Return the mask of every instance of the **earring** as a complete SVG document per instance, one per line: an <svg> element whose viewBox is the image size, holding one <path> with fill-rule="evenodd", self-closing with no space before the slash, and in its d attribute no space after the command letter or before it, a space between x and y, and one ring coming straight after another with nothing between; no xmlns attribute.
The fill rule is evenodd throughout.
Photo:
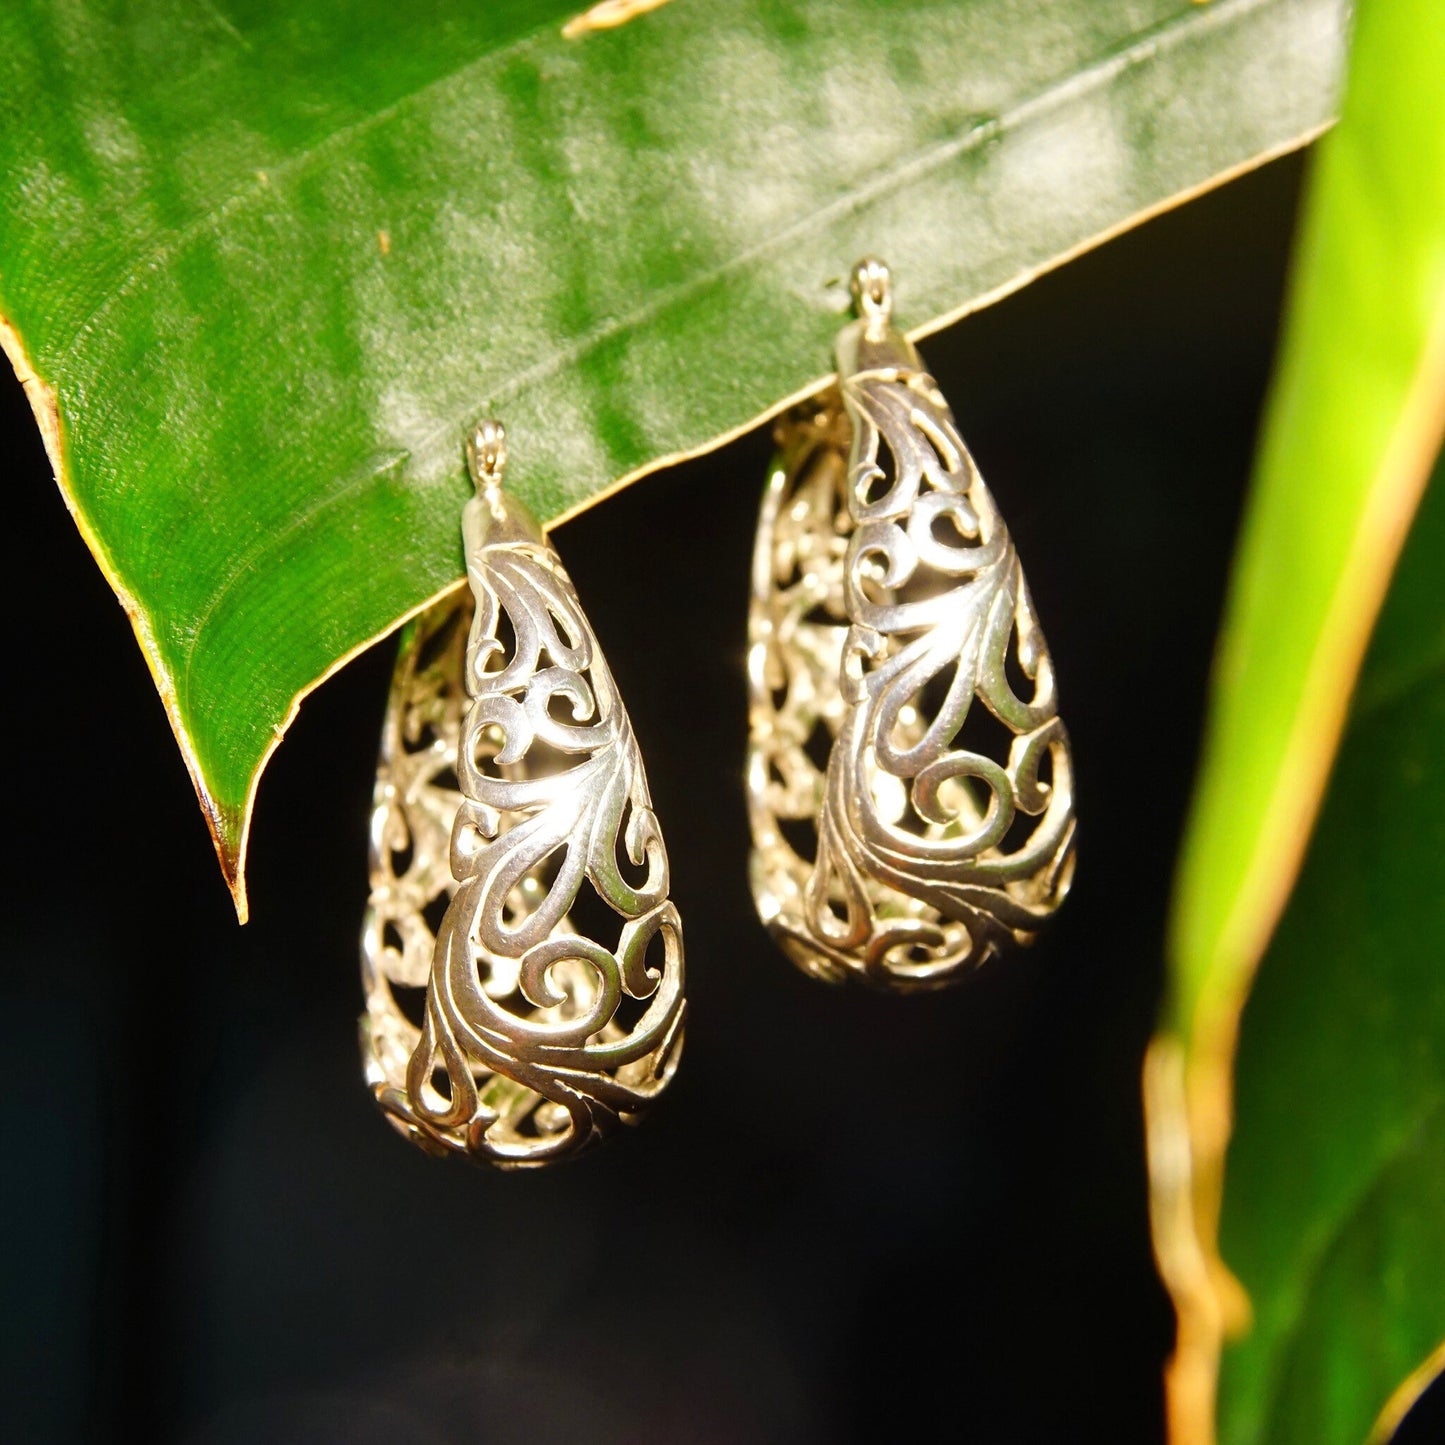
<svg viewBox="0 0 1445 1445"><path fill-rule="evenodd" d="M765 489L755 549L749 631L750 737L747 777L753 845L750 880L760 917L795 963L814 977L912 991L948 985L1011 943L1028 944L1065 897L1073 873L1074 808L1070 746L1057 706L1053 667L1011 539L944 400L911 343L891 325L891 280L883 263L865 259L852 273L858 320L844 327L837 344L838 389L784 417L777 430L780 451Z"/></svg>
<svg viewBox="0 0 1445 1445"><path fill-rule="evenodd" d="M678 912L670 901L668 861L630 722L569 578L532 517L501 486L506 457L504 429L490 420L477 427L466 449L476 494L463 508L462 527L469 587L417 616L404 632L383 729L371 827L371 892L361 941L366 1010L360 1029L366 1079L390 1123L430 1153L461 1152L506 1168L541 1165L581 1151L641 1115L676 1070L683 1038L683 947Z"/></svg>

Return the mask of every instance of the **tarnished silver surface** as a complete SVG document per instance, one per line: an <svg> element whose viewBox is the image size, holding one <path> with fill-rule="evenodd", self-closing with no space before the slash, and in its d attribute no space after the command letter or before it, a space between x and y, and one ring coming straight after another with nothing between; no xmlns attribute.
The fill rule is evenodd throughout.
<svg viewBox="0 0 1445 1445"><path fill-rule="evenodd" d="M371 894L361 942L367 1011L361 1024L366 1079L393 1125L432 1153L463 1152L505 1167L537 1166L580 1151L638 1116L671 1078L683 1044L683 947L677 911L670 901L667 858L631 727L609 671L560 561L529 517L499 486L506 451L500 426L485 422L468 447L478 491L462 517L470 591L442 601L411 623L403 637L384 727L372 820Z"/></svg>
<svg viewBox="0 0 1445 1445"><path fill-rule="evenodd" d="M947 985L1012 942L1028 943L1066 895L1073 869L1074 812L1070 744L1058 712L1053 668L1012 541L942 397L911 344L892 327L890 280L881 262L865 261L854 272L860 319L843 330L838 341L839 390L786 416L777 428L780 451L764 495L755 552L749 640L750 742L747 777L753 838L752 885L760 915L795 963L814 976L913 991Z"/></svg>

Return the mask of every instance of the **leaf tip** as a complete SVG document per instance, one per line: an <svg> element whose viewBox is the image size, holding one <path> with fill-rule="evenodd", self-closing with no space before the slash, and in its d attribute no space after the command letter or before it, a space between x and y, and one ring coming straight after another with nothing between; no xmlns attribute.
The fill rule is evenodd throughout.
<svg viewBox="0 0 1445 1445"><path fill-rule="evenodd" d="M118 575L74 494L66 461L58 392L37 373L16 326L0 313L0 349L8 359L30 403L63 500L84 541L127 616L160 697L202 809L240 924L247 922L249 913L244 874L251 796L238 814L214 797L181 714L176 691L144 609ZM254 797L255 777L250 790Z"/></svg>
<svg viewBox="0 0 1445 1445"><path fill-rule="evenodd" d="M238 818L234 809L221 808L205 789L194 771L192 776L225 882L232 899L239 925L244 926L249 920L249 907L245 871L250 812L249 803Z"/></svg>

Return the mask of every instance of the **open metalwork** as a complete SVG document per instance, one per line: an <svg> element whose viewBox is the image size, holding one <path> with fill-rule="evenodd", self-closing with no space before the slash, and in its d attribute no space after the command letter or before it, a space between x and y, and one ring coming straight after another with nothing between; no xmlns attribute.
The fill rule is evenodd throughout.
<svg viewBox="0 0 1445 1445"><path fill-rule="evenodd" d="M444 599L412 622L403 636L384 727L372 818L371 892L361 941L366 1008L361 1027L366 1078L396 1128L432 1153L461 1152L506 1167L534 1166L575 1154L641 1114L672 1077L682 1047L684 961L679 916L669 899L668 861L629 719L561 560L520 505L500 489L506 450L500 425L484 423L468 447L477 492L462 516L469 591Z"/></svg>
<svg viewBox="0 0 1445 1445"><path fill-rule="evenodd" d="M1070 745L1057 706L1054 670L1011 538L938 390L912 346L892 325L890 276L880 262L864 261L853 274L859 316L838 338L838 389L785 415L778 428L779 456L765 489L755 551L749 640L750 742L747 776L753 838L752 885L760 915L794 962L813 976L912 991L945 986L1012 943L1028 943L1064 898L1073 875L1075 823Z"/></svg>

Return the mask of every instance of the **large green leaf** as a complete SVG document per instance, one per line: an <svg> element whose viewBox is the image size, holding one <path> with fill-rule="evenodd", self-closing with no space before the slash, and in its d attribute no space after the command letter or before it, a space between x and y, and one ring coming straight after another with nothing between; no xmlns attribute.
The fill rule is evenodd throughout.
<svg viewBox="0 0 1445 1445"><path fill-rule="evenodd" d="M1372 1001L1372 977L1323 998L1314 974L1345 977L1386 944L1438 929L1439 839L1401 817L1394 837L1381 825L1369 834L1374 864L1421 885L1396 899L1408 911L1383 934L1364 907L1298 923L1278 945L1299 1010L1334 1010L1335 1046L1321 1065L1340 1073L1331 1095L1299 1091L1290 1011L1278 1010L1263 1050L1280 1050L1270 1089L1230 1096L1238 1022L1250 984L1295 881L1335 753L1371 628L1445 430L1445 31L1433 0L1401 0L1361 8L1342 123L1321 145L1303 221L1289 315L1217 659L1203 765L1177 879L1170 944L1170 991L1147 1076L1157 1251L1181 1311L1180 1340L1171 1374L1171 1411L1177 1441L1208 1441L1220 1337L1248 1320L1247 1294L1262 1325L1241 1358L1258 1360L1279 1346L1280 1310L1307 1309L1290 1331L1356 1332L1356 1374L1299 1376L1291 1388L1315 1394L1307 1419L1358 1419L1336 1401L1375 1389L1362 1357L1373 1345L1347 1316L1331 1317L1330 1281L1306 1302L1309 1280L1241 1269L1242 1294L1215 1254L1220 1207L1235 1241L1296 1237L1307 1263L1323 1218L1305 1206L1317 1175L1295 1172L1293 1118L1316 1106L1328 1112L1355 1073L1390 1066L1344 1046L1365 1010L1409 1007L1404 995ZM1438 660L1440 596L1418 604L1384 647L1414 672ZM1402 1144L1390 1131L1373 1139L1342 1132L1339 1160L1316 1159L1317 1169L1386 1190L1378 1150ZM1280 1416L1260 1435L1243 1364L1229 1374L1220 1418L1230 1441L1328 1437L1281 1434ZM1402 754L1376 756L1375 788L1415 788ZM1324 833L1317 876L1333 875L1360 840ZM1425 739L1382 718L1360 726L1417 749ZM1229 1158L1229 1190L1222 1195L1224 1152L1236 1108L1243 1147ZM1341 789L1369 789L1369 769L1353 757ZM1395 1200L1357 1195L1350 1205L1390 1211ZM1332 809L1328 824L1355 828L1347 805ZM1388 1372L1399 1353L1380 1347L1375 1364ZM1403 1286L1439 1295L1437 1278ZM1402 1319L1399 1340L1415 1339Z"/></svg>
<svg viewBox="0 0 1445 1445"><path fill-rule="evenodd" d="M847 265L866 250L886 253L898 270L900 314L931 325L981 304L1148 213L1311 135L1329 118L1341 40L1343 0L981 0L965 5L844 0L677 0L609 30L568 27L570 3L348 0L141 0L12 0L0 13L0 331L29 389L78 524L133 618L240 903L249 804L260 769L305 691L344 658L459 577L460 431L484 409L503 413L513 436L514 484L546 519L563 518L638 471L721 438L818 381L845 298ZM639 539L634 567L660 539Z"/></svg>
<svg viewBox="0 0 1445 1445"><path fill-rule="evenodd" d="M1251 1332L1224 1353L1219 1402L1222 1445L1361 1445L1404 1381L1406 1405L1425 1379L1411 1376L1445 1343L1445 569L1445 466L1440 466L1407 548L1367 664L1313 848L1245 1010L1237 1069L1237 1127L1230 1148L1220 1245L1254 1304Z"/></svg>

